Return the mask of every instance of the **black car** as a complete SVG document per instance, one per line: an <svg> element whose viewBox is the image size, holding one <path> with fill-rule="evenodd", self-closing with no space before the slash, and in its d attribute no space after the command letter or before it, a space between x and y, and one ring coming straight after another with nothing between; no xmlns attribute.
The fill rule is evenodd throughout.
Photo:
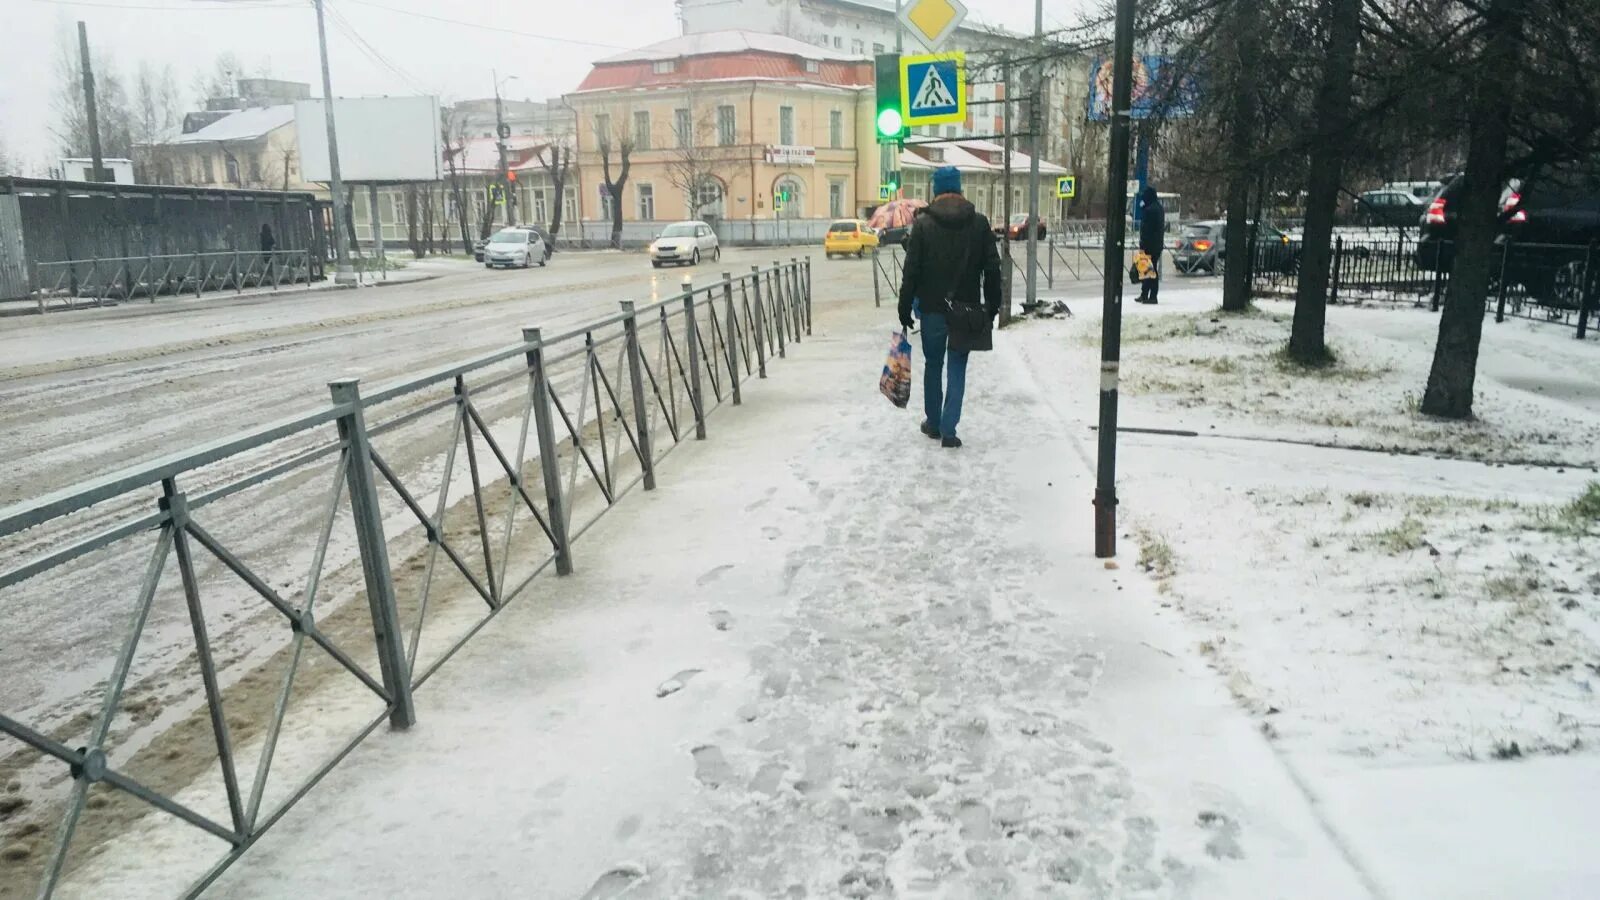
<svg viewBox="0 0 1600 900"><path fill-rule="evenodd" d="M910 226L897 226L883 229L878 232L880 246L899 245L904 244L910 232Z"/></svg>
<svg viewBox="0 0 1600 900"><path fill-rule="evenodd" d="M1177 249L1173 250L1173 263L1179 275L1191 275L1199 273L1222 274L1227 265L1226 222L1221 220L1208 220L1184 226ZM1269 224L1256 228L1256 270L1291 274L1299 269L1301 244Z"/></svg>
<svg viewBox="0 0 1600 900"><path fill-rule="evenodd" d="M1360 195L1353 211L1353 221L1358 224L1380 227L1415 227L1427 203L1410 191L1385 189L1366 192Z"/></svg>
<svg viewBox="0 0 1600 900"><path fill-rule="evenodd" d="M1573 309L1580 298L1588 246L1600 238L1600 173L1571 169L1549 173L1531 182L1512 181L1502 189L1501 208L1497 218L1497 244L1503 247L1503 279L1507 285L1522 285L1539 303ZM1418 267L1426 271L1448 272L1453 265L1455 241L1459 232L1458 210L1465 179L1459 176L1451 180L1429 204L1421 222L1421 238L1413 258ZM1494 279L1501 280L1501 271L1494 271Z"/></svg>

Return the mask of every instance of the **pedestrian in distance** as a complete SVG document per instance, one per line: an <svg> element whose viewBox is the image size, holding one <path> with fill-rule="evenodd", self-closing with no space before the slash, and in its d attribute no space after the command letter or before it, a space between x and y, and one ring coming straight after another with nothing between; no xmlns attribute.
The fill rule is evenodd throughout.
<svg viewBox="0 0 1600 900"><path fill-rule="evenodd" d="M933 201L916 215L907 243L898 307L899 320L908 332L914 329L914 316L922 321L925 419L920 427L923 434L950 449L963 446L957 430L962 413L969 353L993 349L992 327L1000 308L1002 293L1000 260L990 222L962 194L960 171L951 165L936 169L932 176Z"/></svg>
<svg viewBox="0 0 1600 900"><path fill-rule="evenodd" d="M259 235L259 242L263 260L264 270L268 278L272 277L273 257L273 252L276 246L276 240L269 223L262 223Z"/></svg>
<svg viewBox="0 0 1600 900"><path fill-rule="evenodd" d="M1139 233L1139 250L1148 257L1148 267L1140 267L1139 278L1141 288L1137 303L1157 304L1161 273L1161 263L1165 242L1165 227L1164 208L1154 187L1146 185L1137 198L1141 214Z"/></svg>

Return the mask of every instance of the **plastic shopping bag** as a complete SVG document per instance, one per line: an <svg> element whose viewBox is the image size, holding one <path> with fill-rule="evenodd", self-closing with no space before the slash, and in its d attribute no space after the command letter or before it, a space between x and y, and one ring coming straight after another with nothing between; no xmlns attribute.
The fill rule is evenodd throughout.
<svg viewBox="0 0 1600 900"><path fill-rule="evenodd" d="M1136 272L1139 280L1152 280L1157 278L1158 274L1151 256L1140 249L1135 253L1133 270L1130 275Z"/></svg>
<svg viewBox="0 0 1600 900"><path fill-rule="evenodd" d="M897 408L905 408L909 403L912 377L911 344L902 331L897 330L891 333L890 351L880 377L880 390Z"/></svg>

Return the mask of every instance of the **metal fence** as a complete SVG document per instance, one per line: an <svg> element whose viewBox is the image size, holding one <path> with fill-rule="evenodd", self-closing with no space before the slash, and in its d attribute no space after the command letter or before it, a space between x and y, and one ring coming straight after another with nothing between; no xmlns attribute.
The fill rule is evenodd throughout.
<svg viewBox="0 0 1600 900"><path fill-rule="evenodd" d="M1590 320L1600 306L1600 267L1595 246L1519 242L1508 238L1496 244L1484 304L1500 323L1509 317L1573 326L1579 339L1587 337ZM1438 310L1447 291L1455 252L1453 241L1409 240L1403 234L1395 240L1335 237L1329 287L1329 302L1405 302ZM1253 291L1258 296L1294 297L1298 288L1298 254L1288 260L1279 248L1270 248L1271 257L1257 241L1252 259Z"/></svg>
<svg viewBox="0 0 1600 900"><path fill-rule="evenodd" d="M35 883L38 897L51 897L67 873L105 863L117 837L153 829L172 845L205 837L220 842L202 869L159 873L171 892L195 897L385 720L402 729L416 721L413 693L546 569L573 571L573 544L633 487L655 488L658 464L676 445L707 436L707 414L722 404L740 405L744 387L811 332L811 270L808 258L723 278L646 306L623 303L619 313L557 336L531 328L504 350L370 390L351 379L330 382L331 404L0 510L0 611L7 633L28 635L0 655L0 734L21 743L0 757L0 782L14 779L5 837L21 850L0 854L0 894Z"/></svg>
<svg viewBox="0 0 1600 900"><path fill-rule="evenodd" d="M1037 243L1035 266L1039 284L1052 291L1059 282L1064 283L1103 278L1104 231L1082 231L1060 235L1052 234ZM885 295L893 300L898 294L904 262L904 249L901 244L874 249L873 255L875 300L880 306ZM1011 242L1010 265L1015 280L1025 279L1027 266L1025 242Z"/></svg>
<svg viewBox="0 0 1600 900"><path fill-rule="evenodd" d="M33 296L40 312L144 297L151 300L164 295L193 294L198 296L207 291L269 287L276 290L286 285L303 284L309 288L313 281L322 277L323 262L306 249L264 252L239 251L47 262L37 263Z"/></svg>

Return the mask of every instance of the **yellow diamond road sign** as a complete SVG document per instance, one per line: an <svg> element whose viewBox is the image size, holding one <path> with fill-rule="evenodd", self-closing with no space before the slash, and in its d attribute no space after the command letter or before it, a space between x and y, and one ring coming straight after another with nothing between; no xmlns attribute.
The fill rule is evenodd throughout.
<svg viewBox="0 0 1600 900"><path fill-rule="evenodd" d="M900 10L899 19L917 40L931 52L937 52L943 44L960 25L968 13L967 8L958 0L909 0Z"/></svg>

